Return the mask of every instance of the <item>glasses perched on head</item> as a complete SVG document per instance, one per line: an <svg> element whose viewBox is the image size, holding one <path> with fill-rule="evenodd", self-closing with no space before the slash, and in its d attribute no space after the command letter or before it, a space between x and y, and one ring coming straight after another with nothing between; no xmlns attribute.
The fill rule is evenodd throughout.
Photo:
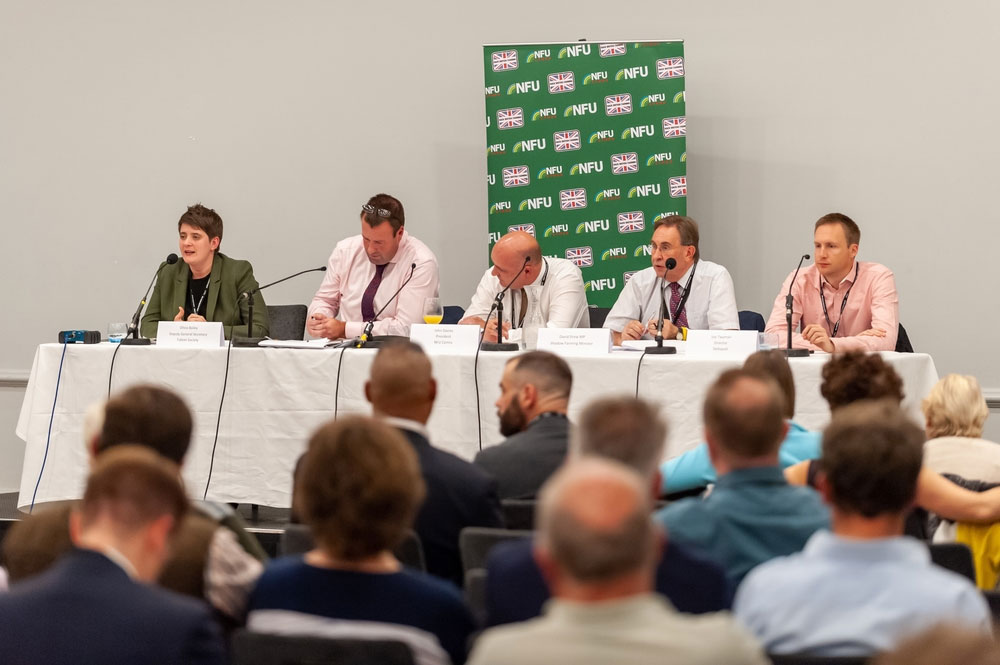
<svg viewBox="0 0 1000 665"><path fill-rule="evenodd" d="M364 204L362 207L363 211L369 214L373 214L383 218L387 218L391 217L391 213L388 209L382 208L376 208L369 204Z"/></svg>

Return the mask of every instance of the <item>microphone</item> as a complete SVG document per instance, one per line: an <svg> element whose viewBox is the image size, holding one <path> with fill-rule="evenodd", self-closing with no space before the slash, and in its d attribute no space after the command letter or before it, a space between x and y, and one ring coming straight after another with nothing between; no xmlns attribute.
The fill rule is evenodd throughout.
<svg viewBox="0 0 1000 665"><path fill-rule="evenodd" d="M232 345L239 347L256 347L263 338L258 338L253 336L254 307L255 307L254 295L260 291L269 287L310 272L323 272L327 270L327 265L316 268L308 269L298 272L275 281L255 288L240 294L238 298L247 300L248 308L248 337L232 338Z"/></svg>
<svg viewBox="0 0 1000 665"><path fill-rule="evenodd" d="M665 300L662 295L663 291L661 286L661 299L659 315L657 322L657 331L655 336L656 346L644 348L644 354L676 354L676 347L672 346L664 347L663 342L662 330L666 316L665 307ZM675 259L671 257L665 261L665 266L666 271L672 270L676 267L677 263ZM658 277L658 281L665 281L665 278Z"/></svg>
<svg viewBox="0 0 1000 665"><path fill-rule="evenodd" d="M785 352L786 357L804 357L810 354L809 349L792 349L792 330L793 302L792 289L802 264L806 260L810 258L810 254L803 254L800 259L799 263L790 283L785 305L786 311L787 345Z"/></svg>
<svg viewBox="0 0 1000 665"><path fill-rule="evenodd" d="M363 333L357 340L354 348L362 348L368 343L372 336L372 332L374 323L385 310L392 301L395 300L402 290L409 282L412 278L417 264L414 261L411 265L410 273L393 295L386 302L380 309L366 324Z"/></svg>
<svg viewBox="0 0 1000 665"><path fill-rule="evenodd" d="M132 317L125 336L120 343L126 345L149 345L151 340L139 337L139 323L142 310L147 303L147 299L155 281L164 265L172 265L177 263L178 259L178 255L174 253L170 253L166 258L165 263L158 267L145 293Z"/></svg>
<svg viewBox="0 0 1000 665"><path fill-rule="evenodd" d="M496 311L497 317L497 343L491 343L481 344L481 347L487 350L510 351L514 351L518 350L517 344L502 342L503 299L513 283L523 272L530 261L530 257L526 256L520 269L501 291L497 295L485 321L487 325L494 311ZM483 334L485 334L485 325L484 323Z"/></svg>

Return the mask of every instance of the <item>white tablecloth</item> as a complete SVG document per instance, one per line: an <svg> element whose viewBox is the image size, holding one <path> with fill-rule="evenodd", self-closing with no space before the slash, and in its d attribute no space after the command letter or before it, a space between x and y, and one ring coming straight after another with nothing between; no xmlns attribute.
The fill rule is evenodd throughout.
<svg viewBox="0 0 1000 665"><path fill-rule="evenodd" d="M363 391L375 350L232 349L214 462L213 446L226 366L226 349L186 349L147 347L122 347L115 362L112 391L142 382L152 382L172 388L183 395L195 416L195 432L183 471L191 497L203 497L210 472L208 499L285 507L290 506L291 470L313 430L337 413L371 413ZM68 345L52 419L53 402L63 345L45 343L37 349L16 432L26 443L19 506L80 497L88 464L81 431L86 406L107 396L113 344ZM721 371L740 364L738 360L676 356L643 356L636 352L617 352L605 357L566 358L575 374L569 415L572 420L589 401L600 395L635 394L638 375L639 394L660 404L670 426L666 457L678 455L701 441L701 402L706 389ZM438 397L429 425L434 444L470 460L482 446L494 445L501 440L494 403L499 395L499 380L509 353L482 353L479 358L478 379L481 420L477 415L473 356L433 356ZM825 426L830 414L818 391L824 355L791 360L797 388L796 421L809 429ZM919 420L919 403L938 379L933 360L929 355L885 353L885 357L903 377L906 393L905 407Z"/></svg>

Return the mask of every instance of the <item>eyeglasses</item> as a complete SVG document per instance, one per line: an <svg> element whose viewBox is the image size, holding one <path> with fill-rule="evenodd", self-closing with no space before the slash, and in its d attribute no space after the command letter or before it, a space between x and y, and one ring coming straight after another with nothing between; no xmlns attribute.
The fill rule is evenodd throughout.
<svg viewBox="0 0 1000 665"><path fill-rule="evenodd" d="M382 208L376 208L369 204L364 204L362 208L364 212L377 215L378 217L387 218L391 217L391 213L388 209Z"/></svg>

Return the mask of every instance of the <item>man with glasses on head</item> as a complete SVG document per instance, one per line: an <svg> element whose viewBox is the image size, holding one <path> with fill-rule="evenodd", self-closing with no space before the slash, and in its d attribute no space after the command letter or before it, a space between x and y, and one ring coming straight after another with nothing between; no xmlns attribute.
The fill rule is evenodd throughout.
<svg viewBox="0 0 1000 665"><path fill-rule="evenodd" d="M361 209L361 234L338 242L330 257L325 278L310 304L307 330L312 337L330 339L353 338L361 335L367 322L374 320L373 334L408 336L411 324L422 320L424 298L438 297L439 277L436 257L428 247L405 231L403 206L397 199L387 194L376 194ZM394 300L389 301L405 282L405 286Z"/></svg>
<svg viewBox="0 0 1000 665"><path fill-rule="evenodd" d="M733 281L726 268L718 264L700 259L698 225L689 217L674 215L656 221L651 244L651 267L635 273L627 282L605 321L604 328L611 328L614 344L619 345L625 340L651 339L655 335L659 316L662 309L664 321L662 332L664 339L686 339L687 329L739 329L739 323Z"/></svg>

